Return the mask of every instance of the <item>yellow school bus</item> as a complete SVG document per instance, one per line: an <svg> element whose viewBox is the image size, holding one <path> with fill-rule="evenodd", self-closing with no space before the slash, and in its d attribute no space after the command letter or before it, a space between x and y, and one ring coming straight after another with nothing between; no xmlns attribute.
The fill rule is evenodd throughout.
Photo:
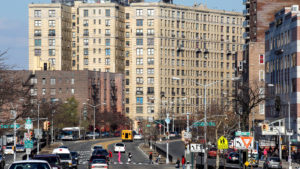
<svg viewBox="0 0 300 169"><path fill-rule="evenodd" d="M121 136L122 142L129 141L131 141L132 143L133 139L133 131L131 130L122 130Z"/></svg>

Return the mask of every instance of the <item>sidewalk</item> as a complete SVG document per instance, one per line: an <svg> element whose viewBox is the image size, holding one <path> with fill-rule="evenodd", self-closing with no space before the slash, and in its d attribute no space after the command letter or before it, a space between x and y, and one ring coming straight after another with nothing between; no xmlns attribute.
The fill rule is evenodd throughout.
<svg viewBox="0 0 300 169"><path fill-rule="evenodd" d="M286 160L283 160L282 163L282 169L288 169L289 164L288 163ZM296 163L292 163L292 169L296 169L295 168L300 166L300 165ZM264 160L260 160L259 163L259 167L263 168Z"/></svg>
<svg viewBox="0 0 300 169"><path fill-rule="evenodd" d="M150 149L150 147L146 144L143 143L139 145L139 149L144 153L147 158L148 158L148 156L150 153L151 151L153 155L153 161L154 163L159 154L157 154L159 153L154 150L156 149ZM161 158L159 164L165 164L166 160L166 159L165 157L161 155ZM173 167L174 169L174 166Z"/></svg>

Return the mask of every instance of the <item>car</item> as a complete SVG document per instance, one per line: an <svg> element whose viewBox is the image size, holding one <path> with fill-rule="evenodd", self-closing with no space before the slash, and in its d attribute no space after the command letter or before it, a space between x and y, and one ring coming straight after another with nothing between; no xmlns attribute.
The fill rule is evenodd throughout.
<svg viewBox="0 0 300 169"><path fill-rule="evenodd" d="M226 149L228 150L224 153L223 157L227 158L230 153L235 152L235 150L233 149Z"/></svg>
<svg viewBox="0 0 300 169"><path fill-rule="evenodd" d="M125 153L126 147L127 146L123 143L116 143L114 146L114 150L115 154L117 152Z"/></svg>
<svg viewBox="0 0 300 169"><path fill-rule="evenodd" d="M176 133L174 132L170 132L169 137L176 137Z"/></svg>
<svg viewBox="0 0 300 169"><path fill-rule="evenodd" d="M102 132L101 135L103 137L109 137L110 136L109 132Z"/></svg>
<svg viewBox="0 0 300 169"><path fill-rule="evenodd" d="M278 169L282 169L282 163L279 157L268 157L265 161L263 165L263 168L265 169L274 168Z"/></svg>
<svg viewBox="0 0 300 169"><path fill-rule="evenodd" d="M94 160L99 159L105 160L107 164L108 162L107 157L103 155L92 155L89 160L88 163L88 168L90 169L92 164Z"/></svg>
<svg viewBox="0 0 300 169"><path fill-rule="evenodd" d="M1 153L0 155L0 169L4 169L5 165L5 158Z"/></svg>
<svg viewBox="0 0 300 169"><path fill-rule="evenodd" d="M230 154L229 152L227 159L227 163L239 163L239 154L235 152L231 152Z"/></svg>
<svg viewBox="0 0 300 169"><path fill-rule="evenodd" d="M63 146L59 146L58 148L62 148L69 149L67 146L61 145Z"/></svg>
<svg viewBox="0 0 300 169"><path fill-rule="evenodd" d="M116 131L114 134L114 137L120 137L120 133L122 133L120 131Z"/></svg>
<svg viewBox="0 0 300 169"><path fill-rule="evenodd" d="M109 167L106 161L107 160L101 159L94 159L89 166L89 169L93 168L94 169L107 169Z"/></svg>
<svg viewBox="0 0 300 169"><path fill-rule="evenodd" d="M208 156L211 158L215 158L217 155L217 148L213 147L214 148L210 148L210 150L208 152Z"/></svg>
<svg viewBox="0 0 300 169"><path fill-rule="evenodd" d="M60 159L58 155L54 154L44 154L42 155L37 155L33 156L33 158L31 159L38 160L43 160L47 161L50 165L52 169L57 169L68 168L69 166L66 167L62 165L64 164L60 162Z"/></svg>
<svg viewBox="0 0 300 169"><path fill-rule="evenodd" d="M96 145L92 147L91 150L92 152L96 150L97 149L103 149L103 146L101 145Z"/></svg>
<svg viewBox="0 0 300 169"><path fill-rule="evenodd" d="M140 134L135 134L133 139L136 140L142 140L143 138L144 137Z"/></svg>
<svg viewBox="0 0 300 169"><path fill-rule="evenodd" d="M6 148L4 150L4 154L14 154L14 151L13 146L6 146Z"/></svg>
<svg viewBox="0 0 300 169"><path fill-rule="evenodd" d="M75 161L78 166L79 162L79 156L78 152L71 151L71 155L73 160L72 159L73 163Z"/></svg>
<svg viewBox="0 0 300 169"><path fill-rule="evenodd" d="M25 146L22 144L17 144L16 147L16 152L25 152Z"/></svg>
<svg viewBox="0 0 300 169"><path fill-rule="evenodd" d="M42 160L24 160L20 161L16 161L11 164L8 169L21 169L19 168L24 169L51 169L51 168L50 164L46 161Z"/></svg>
<svg viewBox="0 0 300 169"><path fill-rule="evenodd" d="M94 132L87 132L86 134L86 138L89 139L93 138L94 134ZM99 138L100 134L101 133L95 132L95 138Z"/></svg>
<svg viewBox="0 0 300 169"><path fill-rule="evenodd" d="M61 163L62 163L70 168L74 167L73 166L72 157L70 152L69 149L65 148L57 148L53 150L52 154L55 154L59 156Z"/></svg>
<svg viewBox="0 0 300 169"><path fill-rule="evenodd" d="M93 154L91 155L95 155L93 156L97 155L101 155L106 156L107 160L109 159L109 152L108 154L107 150L103 149L97 149L91 153Z"/></svg>

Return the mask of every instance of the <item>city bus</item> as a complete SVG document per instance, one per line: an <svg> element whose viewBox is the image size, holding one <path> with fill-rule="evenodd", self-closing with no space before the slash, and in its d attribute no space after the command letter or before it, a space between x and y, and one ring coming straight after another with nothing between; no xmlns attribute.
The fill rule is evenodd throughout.
<svg viewBox="0 0 300 169"><path fill-rule="evenodd" d="M133 131L131 130L122 130L121 135L122 142L129 141L131 141L132 143L133 139Z"/></svg>
<svg viewBox="0 0 300 169"><path fill-rule="evenodd" d="M83 139L83 136L85 132L84 128L80 127L82 128L76 127L65 127L67 128L63 128L61 132L61 139L64 140L76 140Z"/></svg>

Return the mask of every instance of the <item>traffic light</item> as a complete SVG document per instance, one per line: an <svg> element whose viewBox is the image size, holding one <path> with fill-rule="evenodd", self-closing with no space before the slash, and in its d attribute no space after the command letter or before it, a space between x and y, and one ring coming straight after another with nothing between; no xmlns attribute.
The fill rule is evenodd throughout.
<svg viewBox="0 0 300 169"><path fill-rule="evenodd" d="M43 129L46 131L48 131L50 127L50 121L45 121L43 124Z"/></svg>
<svg viewBox="0 0 300 169"><path fill-rule="evenodd" d="M31 131L30 130L29 135L30 140L32 140L33 135L33 131Z"/></svg>

